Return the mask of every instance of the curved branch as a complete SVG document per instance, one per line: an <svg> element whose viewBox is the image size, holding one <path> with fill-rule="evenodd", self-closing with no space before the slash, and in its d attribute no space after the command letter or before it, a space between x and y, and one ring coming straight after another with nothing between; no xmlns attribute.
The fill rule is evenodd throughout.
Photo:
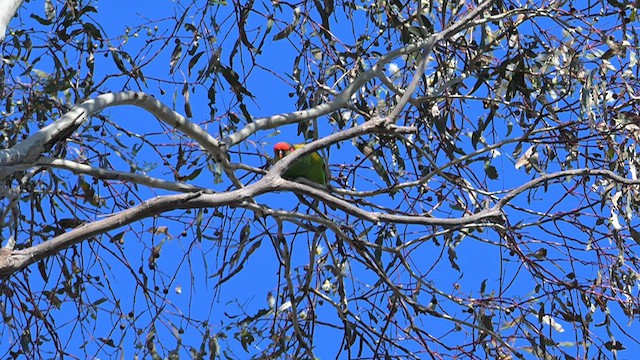
<svg viewBox="0 0 640 360"><path fill-rule="evenodd" d="M575 169L560 171L555 173L545 174L522 185L510 191L501 199L498 202L494 207L501 209L517 196L522 193L528 190L541 185L551 180L564 177L581 176L583 177L593 175L605 177L625 185L640 185L640 180L635 180L622 177L609 170L582 168L580 169Z"/></svg>
<svg viewBox="0 0 640 360"><path fill-rule="evenodd" d="M159 120L173 127L193 139L209 153L217 163L221 163L225 171L236 187L240 188L242 185L230 168L229 163L217 140L199 126L171 109L155 98L142 92L125 91L125 92L103 94L94 99L88 100L66 113L56 121L41 129L37 133L9 149L0 150L0 180L12 173L11 166L34 163L46 151L55 143L69 136L91 116L109 107L125 105L134 105L146 110L152 114Z"/></svg>
<svg viewBox="0 0 640 360"><path fill-rule="evenodd" d="M263 212L262 208L250 205L252 198L258 195L273 191L289 190L319 198L342 209L346 212L358 217L375 223L384 222L430 225L447 227L473 223L500 216L500 211L496 208L458 219L441 219L418 215L406 216L364 211L348 202L334 197L323 191L310 186L285 180L271 173L259 181L247 187L223 193L205 194L201 192L157 197L146 201L138 206L120 212L105 219L88 223L49 240L26 249L9 252L0 253L0 276L8 276L21 269L49 256L83 241L140 220L172 210L211 207L232 206L249 208Z"/></svg>
<svg viewBox="0 0 640 360"><path fill-rule="evenodd" d="M266 192L267 188L254 186L223 193L209 194L195 193L164 196L154 198L146 201L139 205L115 214L104 219L84 224L66 233L62 234L44 242L25 249L13 251L9 256L2 256L7 254L0 253L0 276L7 276L23 268L62 250L77 244L85 240L143 219L169 211L177 209L189 209L207 207L216 207L233 205L237 206L244 201L259 194L261 190Z"/></svg>

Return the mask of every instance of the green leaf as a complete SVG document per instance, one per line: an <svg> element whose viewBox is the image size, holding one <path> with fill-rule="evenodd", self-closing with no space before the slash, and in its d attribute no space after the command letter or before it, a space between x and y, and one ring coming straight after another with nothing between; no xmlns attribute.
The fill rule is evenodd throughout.
<svg viewBox="0 0 640 360"><path fill-rule="evenodd" d="M113 340L109 338L105 338L99 337L101 338L97 338L101 341L106 345L110 347L115 347L115 344Z"/></svg>
<svg viewBox="0 0 640 360"><path fill-rule="evenodd" d="M40 17L34 14L31 14L30 16L31 18L36 20L39 23L43 25L51 25L52 23L53 22L46 19Z"/></svg>
<svg viewBox="0 0 640 360"><path fill-rule="evenodd" d="M45 282L47 282L49 277L48 274L48 270L47 272L45 261L39 261L38 264L38 268L42 278Z"/></svg>
<svg viewBox="0 0 640 360"><path fill-rule="evenodd" d="M273 40L276 41L286 38L292 33L295 29L296 24L291 24L286 27L286 28L279 32L275 35L274 36Z"/></svg>
<svg viewBox="0 0 640 360"><path fill-rule="evenodd" d="M44 9L46 17L48 21L53 21L56 17L56 12L51 0L46 0L45 3L45 9Z"/></svg>
<svg viewBox="0 0 640 360"><path fill-rule="evenodd" d="M486 174L490 179L494 180L498 179L499 175L496 168L492 165L490 165L487 163L489 162L485 163L484 169Z"/></svg>
<svg viewBox="0 0 640 360"><path fill-rule="evenodd" d="M103 39L101 34L97 27L94 24L90 23L83 23L83 28L85 32L86 33L91 37L94 39L98 40L102 40Z"/></svg>
<svg viewBox="0 0 640 360"><path fill-rule="evenodd" d="M481 284L480 289L480 293L483 294L485 293L486 289L486 287L487 279L484 279Z"/></svg>
<svg viewBox="0 0 640 360"><path fill-rule="evenodd" d="M203 51L202 51L198 53L191 58L188 64L188 74L191 75L191 71L193 67L194 67L200 58L204 53Z"/></svg>
<svg viewBox="0 0 640 360"><path fill-rule="evenodd" d="M240 337L241 344L244 350L248 352L248 348L255 340L254 336L249 332L245 330L243 330Z"/></svg>
<svg viewBox="0 0 640 360"><path fill-rule="evenodd" d="M187 181L194 180L201 172L203 168L201 167L196 169L190 174L185 176L180 177L180 181Z"/></svg>
<svg viewBox="0 0 640 360"><path fill-rule="evenodd" d="M460 269L455 260L457 259L457 255L454 249L450 247L448 247L448 256L451 266L455 269L460 272Z"/></svg>
<svg viewBox="0 0 640 360"><path fill-rule="evenodd" d="M111 238L111 242L118 243L122 245L123 243L124 245L124 236L125 232L124 231L117 234L112 237Z"/></svg>
<svg viewBox="0 0 640 360"><path fill-rule="evenodd" d="M111 51L112 57L115 64L120 71L124 73L127 73L128 71L124 65L124 64L117 51Z"/></svg>
<svg viewBox="0 0 640 360"><path fill-rule="evenodd" d="M240 242L243 243L247 241L250 235L250 224L248 223L242 228L240 236Z"/></svg>
<svg viewBox="0 0 640 360"><path fill-rule="evenodd" d="M192 106L191 108L190 98L189 87L187 82L185 82L182 90L182 94L184 99L184 107L185 115L188 119L193 117Z"/></svg>
<svg viewBox="0 0 640 360"><path fill-rule="evenodd" d="M609 350L624 350L625 348L621 342L620 341L612 340L607 342L603 345Z"/></svg>
<svg viewBox="0 0 640 360"><path fill-rule="evenodd" d="M253 95L243 86L239 80L239 75L232 69L228 67L223 67L221 70L222 74L225 79L231 86L234 92L240 98L241 94L247 95L252 97Z"/></svg>
<svg viewBox="0 0 640 360"><path fill-rule="evenodd" d="M102 297L104 298L101 298L92 303L93 306L97 306L107 301L109 299Z"/></svg>
<svg viewBox="0 0 640 360"><path fill-rule="evenodd" d="M170 71L171 75L173 73L178 62L182 56L182 45L180 41L181 40L176 39L175 44L175 46L172 53L170 61Z"/></svg>
<svg viewBox="0 0 640 360"><path fill-rule="evenodd" d="M22 333L20 337L20 343L22 350L25 354L31 354L32 350L30 346L32 341L31 336L30 330L29 329L25 329Z"/></svg>

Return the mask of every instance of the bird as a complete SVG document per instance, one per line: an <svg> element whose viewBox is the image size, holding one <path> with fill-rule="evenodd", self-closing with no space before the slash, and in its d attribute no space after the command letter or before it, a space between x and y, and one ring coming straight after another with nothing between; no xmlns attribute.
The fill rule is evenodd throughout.
<svg viewBox="0 0 640 360"><path fill-rule="evenodd" d="M330 175L324 160L317 152L313 152L302 157L297 160L282 174L283 178L290 180L294 180L297 178L304 178L320 185L327 185L327 179ZM304 144L297 144L293 145L287 142L279 142L274 145L274 154L275 162L280 160L290 153L304 146Z"/></svg>

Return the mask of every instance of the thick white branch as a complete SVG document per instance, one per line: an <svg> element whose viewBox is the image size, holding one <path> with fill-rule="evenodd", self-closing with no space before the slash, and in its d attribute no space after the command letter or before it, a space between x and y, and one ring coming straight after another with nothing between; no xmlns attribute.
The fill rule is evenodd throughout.
<svg viewBox="0 0 640 360"><path fill-rule="evenodd" d="M4 41L9 23L14 16L24 0L0 0L0 44Z"/></svg>

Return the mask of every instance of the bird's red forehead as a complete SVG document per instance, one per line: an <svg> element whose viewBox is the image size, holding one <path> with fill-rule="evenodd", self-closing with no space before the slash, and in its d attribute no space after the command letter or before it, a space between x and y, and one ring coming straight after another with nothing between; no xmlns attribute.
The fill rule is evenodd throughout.
<svg viewBox="0 0 640 360"><path fill-rule="evenodd" d="M293 146L290 144L286 142L277 142L274 147L274 151L280 151L289 152L295 150Z"/></svg>

